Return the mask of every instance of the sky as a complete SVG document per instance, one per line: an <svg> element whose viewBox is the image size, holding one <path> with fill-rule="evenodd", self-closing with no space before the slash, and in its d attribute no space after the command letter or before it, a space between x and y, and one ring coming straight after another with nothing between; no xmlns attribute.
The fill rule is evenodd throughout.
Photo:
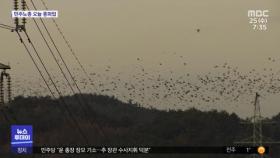
<svg viewBox="0 0 280 158"><path fill-rule="evenodd" d="M257 0L213 0L209 1L201 0L107 0L85 0L81 1L67 0L45 0L49 9L59 11L58 23L74 48L79 58L89 72L101 72L106 65L111 65L115 72L129 71L130 67L137 67L136 58L141 58L143 66L148 69L165 73L167 69L172 69L175 73L180 74L187 72L194 74L201 74L213 71L212 67L217 64L222 64L226 62L239 67L243 72L250 69L277 66L267 63L267 58L271 57L280 63L279 47L280 35L280 0L261 1ZM15 34L0 28L1 43L0 62L12 65L12 76L17 79L32 77L39 78L35 68ZM254 9L269 10L268 31L261 31L253 30L247 15L248 10L256 10ZM55 69L55 64L50 57L45 46L40 44L41 40L32 20L28 20L27 29L40 50L49 67ZM263 112L265 116L271 116L280 112L278 95L271 95L263 100ZM51 20L47 18L46 22L54 37L61 49L65 58L70 63L71 68L78 66L68 52L63 52L67 48L57 31ZM14 25L11 16L12 4L11 0L0 0L0 23ZM244 117L252 114L252 106L247 105L236 108L222 107L217 108L235 112ZM178 56L183 56L183 61L188 63L187 68L182 68L178 61ZM165 62L165 69L159 69L156 65L160 62ZM39 9L44 9L39 0L35 2ZM198 34L197 29L201 30ZM161 104L156 106L160 108Z"/></svg>

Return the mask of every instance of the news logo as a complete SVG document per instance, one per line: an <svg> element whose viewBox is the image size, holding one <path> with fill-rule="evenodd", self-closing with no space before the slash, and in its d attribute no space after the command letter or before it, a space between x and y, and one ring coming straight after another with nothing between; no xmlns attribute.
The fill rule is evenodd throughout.
<svg viewBox="0 0 280 158"><path fill-rule="evenodd" d="M12 152L16 154L32 154L33 142L33 129L32 125L12 125L11 128L11 144Z"/></svg>
<svg viewBox="0 0 280 158"><path fill-rule="evenodd" d="M269 28L267 27L269 15L269 10L248 10L247 17L248 15L249 21L249 22L252 26L253 30L265 31Z"/></svg>

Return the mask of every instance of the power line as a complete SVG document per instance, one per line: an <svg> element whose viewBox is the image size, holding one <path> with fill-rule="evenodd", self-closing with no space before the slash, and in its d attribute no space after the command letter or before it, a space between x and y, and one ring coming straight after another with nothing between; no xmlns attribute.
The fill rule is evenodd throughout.
<svg viewBox="0 0 280 158"><path fill-rule="evenodd" d="M81 94L81 91L74 78L74 77L70 71L70 70L67 65L60 52L52 37L45 24L43 20L42 19L41 17L40 20L42 24L43 24L44 28L46 31L51 41L59 55L59 56L68 72L76 87ZM37 10L37 9L33 1L34 0L31 0L31 2L35 10Z"/></svg>
<svg viewBox="0 0 280 158"><path fill-rule="evenodd" d="M7 30L11 30L12 31L14 29L9 27L3 26L0 24L0 28L7 29Z"/></svg>
<svg viewBox="0 0 280 158"><path fill-rule="evenodd" d="M33 17L33 20L40 34L48 48L51 54L54 59L60 70L63 75L63 76L67 82L67 83L71 90L74 95L75 95L75 91L71 85L71 84L63 70L60 64L59 63L58 59L56 58L54 53L51 48L43 33L35 19ZM78 97L79 104L82 104L80 100L79 99ZM29 9L28 6L27 8Z"/></svg>
<svg viewBox="0 0 280 158"><path fill-rule="evenodd" d="M45 37L42 32L42 31L39 26L35 19L33 19L36 26L45 42L53 57L56 62L56 63L58 66L60 70L67 82L72 91L72 94L73 92L75 98L77 99L80 106L82 106L82 104L78 96L75 95L75 92L72 86L71 85L71 84L63 70L60 65L54 54L54 53L50 47ZM87 111L85 110L82 111L87 115ZM90 123L92 123L91 121Z"/></svg>
<svg viewBox="0 0 280 158"><path fill-rule="evenodd" d="M51 77L52 76L49 76L54 85L55 86L57 91L60 96L60 98L59 98L62 102L62 104L66 110L66 111L70 117L78 131L81 135L83 139L84 139L87 144L88 142L88 140L86 136L81 129L81 127L80 127L78 122L74 117L67 105L62 96L60 92L54 83ZM24 46L26 50L30 55L30 58L31 56L33 62L36 66L38 70L40 70L38 66L36 62L31 54L31 53L26 45L18 31L16 31L19 37L21 42ZM44 64L37 51L33 44L33 43L29 37L26 31L24 31L26 36L27 36L29 42L32 46L40 61L43 66ZM50 75L47 70L45 66L45 71L46 71L48 75ZM46 84L48 85L47 82Z"/></svg>
<svg viewBox="0 0 280 158"><path fill-rule="evenodd" d="M44 28L48 35L57 52L59 55L59 56L63 63L66 69L74 83L79 92L81 98L82 96L83 100L84 98L82 94L81 90L78 85L76 81L75 80L75 79L66 63L62 56L60 51L59 50L52 37L43 20L42 19L41 17L40 19L41 23L43 24ZM92 112L93 112L92 107L88 105L86 101L84 101L86 108L87 109L91 111ZM99 127L98 126L98 130L101 135L104 136L102 129ZM37 9L33 1L34 0L31 0L31 2L35 10L37 10ZM89 122L93 125L92 121Z"/></svg>
<svg viewBox="0 0 280 158"><path fill-rule="evenodd" d="M88 145L88 140L86 136L81 129L78 122L74 117L63 98L61 92L60 92L52 79L52 77L48 71L43 61L34 45L26 31L25 27L25 23L23 21L23 25L19 25L18 23L18 19L15 19L15 21L16 27L14 28L9 26L1 25L0 26L7 29L11 29L16 32L20 40L20 41L24 46L24 47L28 53L32 60L32 61L36 67L37 70L40 74L51 93L54 98L55 98L54 92L51 89L41 70L38 65L24 41L19 31L21 32L24 31L24 33L36 54L40 62L47 74L52 83L60 97L59 99L61 100L63 104L62 104L66 110L66 111L72 120L69 122L73 122L74 123L74 127L75 129L77 128L79 133ZM17 0L15 0L15 7L17 10ZM23 6L25 3L25 1L23 0L22 1ZM6 116L6 120L9 121L7 117ZM59 107L61 107L60 105Z"/></svg>
<svg viewBox="0 0 280 158"><path fill-rule="evenodd" d="M38 52L30 38L25 29L24 32L24 33L26 36L34 51L37 57L42 65L44 69L47 74L47 75L49 78L49 79L54 87L59 96L62 97L62 94L59 90L54 81L52 78L52 77L49 72L43 60L40 56Z"/></svg>
<svg viewBox="0 0 280 158"><path fill-rule="evenodd" d="M78 128L79 133L80 133L84 140L88 143L88 140L86 136L83 132L78 122L75 118L71 112L71 111L65 101L61 93L54 82L51 75L46 67L44 62L42 58L40 56L36 48L25 29L25 25L20 25L17 23L16 22L17 26L15 29L20 39L21 43L23 43L26 49L29 53L38 69L39 70L41 71L38 65L33 57L30 52L23 39L18 31L23 31L33 49L36 54L36 55L39 60L39 61L43 67L43 68L47 74L48 77L54 87L60 98L59 98L62 102L64 104L62 104L66 110L66 111L72 120L72 121L75 125L75 128ZM69 72L74 82L76 82L75 81L69 69L68 70ZM51 38L54 45L56 46L53 40L49 34L50 38ZM48 33L49 33L45 25L44 27ZM60 56L62 59L63 60L61 53ZM60 53L59 51L56 47L56 49L58 50L58 53ZM67 68L68 68L65 62L64 62ZM49 86L47 82L45 84ZM43 72L42 74L42 75L44 79ZM101 131L99 130L98 130L99 132ZM78 88L79 90L79 87Z"/></svg>
<svg viewBox="0 0 280 158"><path fill-rule="evenodd" d="M0 24L0 25L11 28L15 28L13 27L12 26L1 23Z"/></svg>
<svg viewBox="0 0 280 158"><path fill-rule="evenodd" d="M91 83L93 86L93 82L89 75L82 64L77 56L75 51L74 51L72 46L71 45L69 41L65 36L61 28L55 20L56 19L52 19L52 20L58 31L62 37L64 41L69 49L71 53L74 57L77 62L81 68L83 72ZM44 6L47 11L48 9L48 8L45 2L43 1L45 0L41 0L41 1Z"/></svg>
<svg viewBox="0 0 280 158"><path fill-rule="evenodd" d="M27 45L26 45L18 31L16 31L17 34L21 43L23 44L25 49L29 55L31 59L37 70L42 78L48 89L53 97L54 98L55 98L55 94L54 93L51 89L43 74L35 60L28 48Z"/></svg>
<svg viewBox="0 0 280 158"><path fill-rule="evenodd" d="M64 62L64 64L67 69L73 80L76 85L77 89L79 90L80 96L76 96L73 87L72 87L70 82L67 77L60 65L54 54L54 53L50 47L39 26L35 19L33 19L34 22L41 35L43 39L50 51L56 63L59 67L60 70L67 82L73 93L75 98L77 98L78 102L81 105L79 106L83 106L83 104L80 99L79 97L82 97L80 88L78 86L74 79L74 78L71 73L68 67L67 66L65 61L64 61L62 56L60 55L61 58ZM86 116L88 116L88 111L86 109L82 108L84 113L85 113ZM34 4L33 6L36 11L37 9ZM44 24L46 31L49 33L49 32ZM103 134L104 133L99 131L102 129L98 129L98 131ZM52 40L53 42L53 40L50 34L49 35L49 36ZM60 54L59 50L57 48L58 53ZM88 120L91 124L93 124L92 122ZM56 48L58 47L53 43ZM89 105L88 107L87 105L88 109L90 109ZM44 25L43 21L41 21L43 23Z"/></svg>

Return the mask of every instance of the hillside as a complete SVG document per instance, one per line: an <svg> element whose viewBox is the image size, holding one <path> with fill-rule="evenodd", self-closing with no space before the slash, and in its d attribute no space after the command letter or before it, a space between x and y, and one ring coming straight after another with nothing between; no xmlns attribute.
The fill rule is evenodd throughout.
<svg viewBox="0 0 280 158"><path fill-rule="evenodd" d="M105 96L93 95L84 95L80 96L72 96L64 97L67 107L75 117L91 145L113 145L117 146L126 145L132 145L139 146L143 145L164 146L219 146L230 145L236 140L247 137L251 134L252 129L240 124L241 120L237 115L224 112L211 111L205 112L200 111L193 108L185 111L162 111L155 109L147 109L135 104L124 103L114 98ZM78 129L69 116L67 110L59 100L53 100L47 97L42 98L32 97L27 98L17 97L9 106L9 108L4 108L1 114L0 137L1 151L2 153L8 150L9 140L9 129L10 124L32 124L34 129L34 139L35 145L65 145L85 145L86 143L78 132ZM280 114L272 119L277 124L265 127L264 133L275 139L280 140ZM112 157L189 157L197 158L205 157L212 158L208 155L151 155L145 156L141 155L133 156L126 156L120 155ZM273 156L280 155L278 147L272 148ZM224 155L213 155L212 157L227 157ZM79 156L72 157L94 157L85 155ZM81 104L77 101L77 97L81 99ZM99 155L97 157L107 157Z"/></svg>

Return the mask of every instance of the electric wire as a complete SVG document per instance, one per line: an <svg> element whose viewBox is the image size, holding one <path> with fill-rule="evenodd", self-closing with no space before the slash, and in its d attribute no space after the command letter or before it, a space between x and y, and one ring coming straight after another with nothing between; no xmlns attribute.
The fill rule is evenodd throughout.
<svg viewBox="0 0 280 158"><path fill-rule="evenodd" d="M88 140L86 135L85 135L81 129L81 127L80 127L78 122L74 117L67 105L63 98L62 97L61 95L59 99L61 100L63 106L66 110L67 114L70 116L71 120L74 124L75 126L78 130L78 131L86 143L88 144ZM36 62L24 41L23 40L21 36L18 31L16 31L19 37L21 42L24 46L26 50L30 56L33 62L37 68L37 70L40 70ZM34 50L37 55L37 56L41 62L42 65L44 65L44 64L41 59L35 47L34 46L33 42L31 40L26 31L24 31L26 36L27 36L29 42L32 46ZM57 88L55 84L53 85L55 86L58 93L59 94L61 94L59 90ZM51 74L49 74L47 69L45 69L45 70L49 75ZM50 78L52 81L54 83L52 79ZM46 83L48 86L47 82ZM48 76L50 77L52 76Z"/></svg>
<svg viewBox="0 0 280 158"><path fill-rule="evenodd" d="M39 67L34 58L29 50L27 46L23 40L21 36L17 30L16 32L17 34L21 43L24 45L25 49L30 57L32 61L40 75L47 87L51 94L53 98L56 98L54 93L50 87L42 72Z"/></svg>
<svg viewBox="0 0 280 158"><path fill-rule="evenodd" d="M92 80L86 70L82 63L80 61L76 54L76 53L71 45L69 41L65 36L65 35L62 30L61 27L62 26L59 26L55 19L52 19L52 21L56 27L59 33L62 37L64 41L69 49L71 53L74 57L78 64L81 68L83 72L89 81L90 81L91 85L95 85L94 84ZM48 10L48 8L44 0L41 0L42 3L46 10Z"/></svg>
<svg viewBox="0 0 280 158"><path fill-rule="evenodd" d="M88 144L88 140L86 136L81 129L78 122L77 121L74 117L72 113L71 113L64 100L62 97L61 93L58 89L54 82L43 61L38 53L38 52L30 38L25 29L25 27L23 30L28 40L35 52L38 58L50 79L52 83L60 97L60 98L64 104L63 104L68 114L72 119L72 122L76 125L74 125L78 130L81 135L87 144ZM32 60L37 70L40 74L44 81L51 93L51 95L55 98L54 92L51 89L42 72L39 67L37 63L31 54L30 50L28 48L19 32L18 28L14 29L13 27L7 25L1 24L0 27L3 28L13 30L17 33L18 36L20 41L24 46L24 47L28 53ZM1 111L4 115L5 119L9 122L10 122L5 112L1 110ZM22 28L20 28L20 31L22 31Z"/></svg>
<svg viewBox="0 0 280 158"><path fill-rule="evenodd" d="M73 82L78 90L80 95L83 99L84 100L81 90L78 85L77 82L76 82L74 77L66 63L61 54L50 33L45 24L43 20L41 19L43 18L40 18L42 25L43 23L44 28L48 35L53 45L58 53L60 58L64 65L71 78L73 81ZM84 105L86 106L86 109L90 110L91 112L95 111L91 108L92 107L88 105L86 101L84 101ZM96 127L99 132L103 137L104 135L104 133L101 128L97 125ZM33 6L36 11L37 9L37 8L34 3L33 0L31 0L32 6ZM89 120L91 124L92 126L93 124L93 122Z"/></svg>
<svg viewBox="0 0 280 158"><path fill-rule="evenodd" d="M15 28L13 27L12 26L1 23L0 24L0 25L10 28Z"/></svg>
<svg viewBox="0 0 280 158"><path fill-rule="evenodd" d="M45 24L43 20L42 19L41 17L40 19L41 21L44 27L44 28L46 31L51 41L59 55L60 58L64 65L67 70L67 71L69 74L80 94L81 94L81 91L74 78L74 77L70 71L70 70L62 56L59 50L52 37ZM37 10L37 8L34 3L33 0L29 1L31 2L35 10Z"/></svg>
<svg viewBox="0 0 280 158"><path fill-rule="evenodd" d="M73 95L78 101L78 103L81 107L84 106L83 105L80 99L76 94L75 96L75 92L72 86L71 85L71 84L63 70L59 63L59 62L56 58L54 54L54 53L50 47L50 46L47 41L45 37L42 32L42 31L39 26L35 19L33 19L34 22L38 30L47 46L52 55L52 56L54 59L60 70L67 82L69 87L71 88ZM88 111L83 108L82 107L83 111L87 117L87 115ZM87 120L88 121L92 124L94 124L91 121ZM97 130L100 131L100 129ZM27 7L29 10L28 6ZM80 96L82 96L81 94ZM100 133L102 133L101 131Z"/></svg>
<svg viewBox="0 0 280 158"><path fill-rule="evenodd" d="M1 28L9 30L13 30L13 28L11 28L3 26L0 25L0 29Z"/></svg>
<svg viewBox="0 0 280 158"><path fill-rule="evenodd" d="M76 126L86 141L87 143L87 139L88 140L86 136L81 129L81 127L79 125L77 120L73 118L75 117L73 115L70 111L70 110L67 105L65 101L63 98L63 96L61 92L56 85L51 76L44 63L42 58L40 56L38 52L30 38L25 29L24 32L25 34L28 39L28 40L36 54L39 60L43 66L46 72L49 77L49 79L50 79L58 94L63 103L63 105L66 105L65 107L67 107L66 109L70 115L70 116L74 122Z"/></svg>
<svg viewBox="0 0 280 158"><path fill-rule="evenodd" d="M76 97L80 105L83 106L80 104L82 104L79 98L75 96L75 91L71 85L71 84L62 68L60 64L59 63L58 59L56 58L54 53L45 37L36 20L33 17L34 24L35 22L36 27L44 41L50 52L55 61L58 66L60 70L63 75L63 76L71 90L74 96L75 97ZM29 9L28 6L27 8Z"/></svg>
<svg viewBox="0 0 280 158"><path fill-rule="evenodd" d="M52 79L52 77L48 71L43 61L34 45L26 31L25 28L23 30L28 40L28 41L31 45L37 56L37 57L41 63L48 76L54 87L56 91L64 103L65 104L63 104L67 112L76 126L74 127L78 128L79 132L85 140L87 143L87 139L88 140L86 136L81 129L78 123L71 112L70 111L70 110L63 99L63 97L61 93ZM34 60L34 62L37 66L38 70L40 70L38 66L35 61L26 45L18 31L17 29L16 31L17 33L20 38L21 43L23 43L26 49ZM68 70L70 73L70 75L72 75L71 73L69 69ZM43 78L45 77L42 74ZM46 84L48 85L47 81ZM60 56L62 57L61 54Z"/></svg>

